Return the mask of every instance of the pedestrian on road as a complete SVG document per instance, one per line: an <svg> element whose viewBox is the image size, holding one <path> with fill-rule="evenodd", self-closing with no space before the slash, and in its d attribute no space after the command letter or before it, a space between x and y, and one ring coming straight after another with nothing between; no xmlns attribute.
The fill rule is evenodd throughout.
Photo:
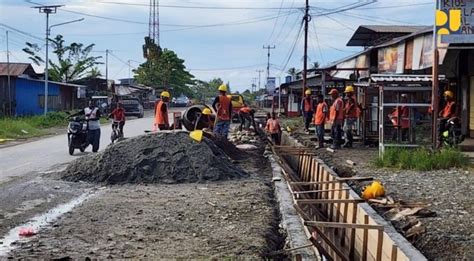
<svg viewBox="0 0 474 261"><path fill-rule="evenodd" d="M169 101L170 97L170 93L168 91L164 91L160 94L161 98L161 99L158 103L155 108L155 112L154 127L155 129L164 130L169 130L170 126L168 116L168 111L167 104Z"/></svg>
<svg viewBox="0 0 474 261"><path fill-rule="evenodd" d="M316 148L323 148L324 146L324 138L325 130L324 126L327 118L328 118L328 113L329 111L327 103L324 100L324 96L320 93L317 97L317 103L318 101L315 112L316 111L314 119L314 123L316 127L316 133L318 140L318 147Z"/></svg>
<svg viewBox="0 0 474 261"><path fill-rule="evenodd" d="M342 141L342 126L344 118L344 103L341 97L339 97L339 93L337 89L332 89L329 93L333 102L330 108L329 121L332 125L331 129L331 133L333 141L332 149L340 149Z"/></svg>
<svg viewBox="0 0 474 261"><path fill-rule="evenodd" d="M301 108L302 114L304 118L304 130L308 135L309 133L309 126L313 118L314 108L313 102L310 89L306 89L305 93L305 97L301 103Z"/></svg>
<svg viewBox="0 0 474 261"><path fill-rule="evenodd" d="M87 107L77 113L70 116L71 117L79 115L85 115L85 119L87 123L87 139L88 145L92 145L92 152L96 153L99 149L101 132L100 125L100 120L101 114L99 108L95 106L93 100L89 100Z"/></svg>
<svg viewBox="0 0 474 261"><path fill-rule="evenodd" d="M281 127L279 121L276 116L276 114L274 111L272 114L272 117L267 121L266 128L265 128L268 134L269 133L274 144L276 145L280 145L281 143Z"/></svg>
<svg viewBox="0 0 474 261"><path fill-rule="evenodd" d="M354 97L354 90L353 86L347 86L344 92L346 95L346 102L344 108L344 116L345 116L343 129L345 134L345 142L343 147L347 148L351 148L353 145L353 132L356 128L356 123L359 117L360 117L361 111Z"/></svg>
<svg viewBox="0 0 474 261"><path fill-rule="evenodd" d="M227 138L229 132L230 124L232 117L232 103L230 98L226 95L227 91L227 87L224 83L218 87L219 95L215 99L212 106L217 113L216 126L213 132L226 138Z"/></svg>

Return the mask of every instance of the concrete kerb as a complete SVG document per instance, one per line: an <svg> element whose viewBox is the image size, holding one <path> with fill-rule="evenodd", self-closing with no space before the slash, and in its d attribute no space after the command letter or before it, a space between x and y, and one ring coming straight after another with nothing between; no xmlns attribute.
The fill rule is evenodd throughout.
<svg viewBox="0 0 474 261"><path fill-rule="evenodd" d="M283 176L281 167L278 162L275 155L271 154L266 154L271 164L273 176L275 195L279 205L279 210L281 214L281 227L285 230L286 234L287 248L292 249L313 244L308 238L304 230L304 226L294 206L292 198L293 197ZM287 253L291 257L295 257L298 255L303 260L322 260L314 247L304 247L306 248L297 249Z"/></svg>

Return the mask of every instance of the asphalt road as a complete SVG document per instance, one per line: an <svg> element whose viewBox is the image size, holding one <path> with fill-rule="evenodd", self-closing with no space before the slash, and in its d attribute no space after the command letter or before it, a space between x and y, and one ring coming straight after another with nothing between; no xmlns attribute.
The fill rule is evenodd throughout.
<svg viewBox="0 0 474 261"><path fill-rule="evenodd" d="M81 156L91 152L91 146L88 147L85 153L81 153L77 149L73 157L68 154L67 139L67 135L63 134L38 140L0 149L0 183L5 181L13 177L18 177L26 175L29 173L46 171L52 167L59 164L67 163ZM131 137L144 134L144 130L151 130L153 121L152 115L141 119L132 118L126 122L124 129L125 137ZM110 142L111 126L108 124L101 127L101 135L100 150L105 149ZM172 108L170 111L170 122L172 122L172 112L179 111L184 111L184 108Z"/></svg>

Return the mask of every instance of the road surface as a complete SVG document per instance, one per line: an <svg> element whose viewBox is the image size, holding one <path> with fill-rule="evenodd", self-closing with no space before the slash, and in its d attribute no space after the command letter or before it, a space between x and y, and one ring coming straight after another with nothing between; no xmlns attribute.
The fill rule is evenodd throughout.
<svg viewBox="0 0 474 261"><path fill-rule="evenodd" d="M55 165L69 162L85 154L76 150L74 156L68 155L67 138L66 134L62 134L14 146L0 149L0 183L5 181L10 178L23 176L29 173L45 171ZM124 128L125 137L131 137L144 134L144 130L151 130L153 120L151 116L140 119L136 119L128 120ZM111 129L110 124L101 126L101 135L100 150L105 149L110 142ZM172 122L172 112L179 111L184 111L184 108L172 108L170 111L170 122ZM86 154L91 152L91 145L86 149Z"/></svg>

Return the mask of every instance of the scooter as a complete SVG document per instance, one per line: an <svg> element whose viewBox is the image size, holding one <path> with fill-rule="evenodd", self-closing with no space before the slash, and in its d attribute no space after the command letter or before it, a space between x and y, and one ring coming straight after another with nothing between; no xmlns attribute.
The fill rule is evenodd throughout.
<svg viewBox="0 0 474 261"><path fill-rule="evenodd" d="M67 131L68 141L69 154L73 156L75 149L79 149L82 152L84 152L88 145L87 138L88 126L87 121L78 117L69 118L69 122Z"/></svg>
<svg viewBox="0 0 474 261"><path fill-rule="evenodd" d="M464 139L465 138L463 134L462 135L461 124L460 119L457 117L453 117L449 119L448 119L446 123L446 129L442 134L442 138L444 145L448 146L453 147L461 143Z"/></svg>

